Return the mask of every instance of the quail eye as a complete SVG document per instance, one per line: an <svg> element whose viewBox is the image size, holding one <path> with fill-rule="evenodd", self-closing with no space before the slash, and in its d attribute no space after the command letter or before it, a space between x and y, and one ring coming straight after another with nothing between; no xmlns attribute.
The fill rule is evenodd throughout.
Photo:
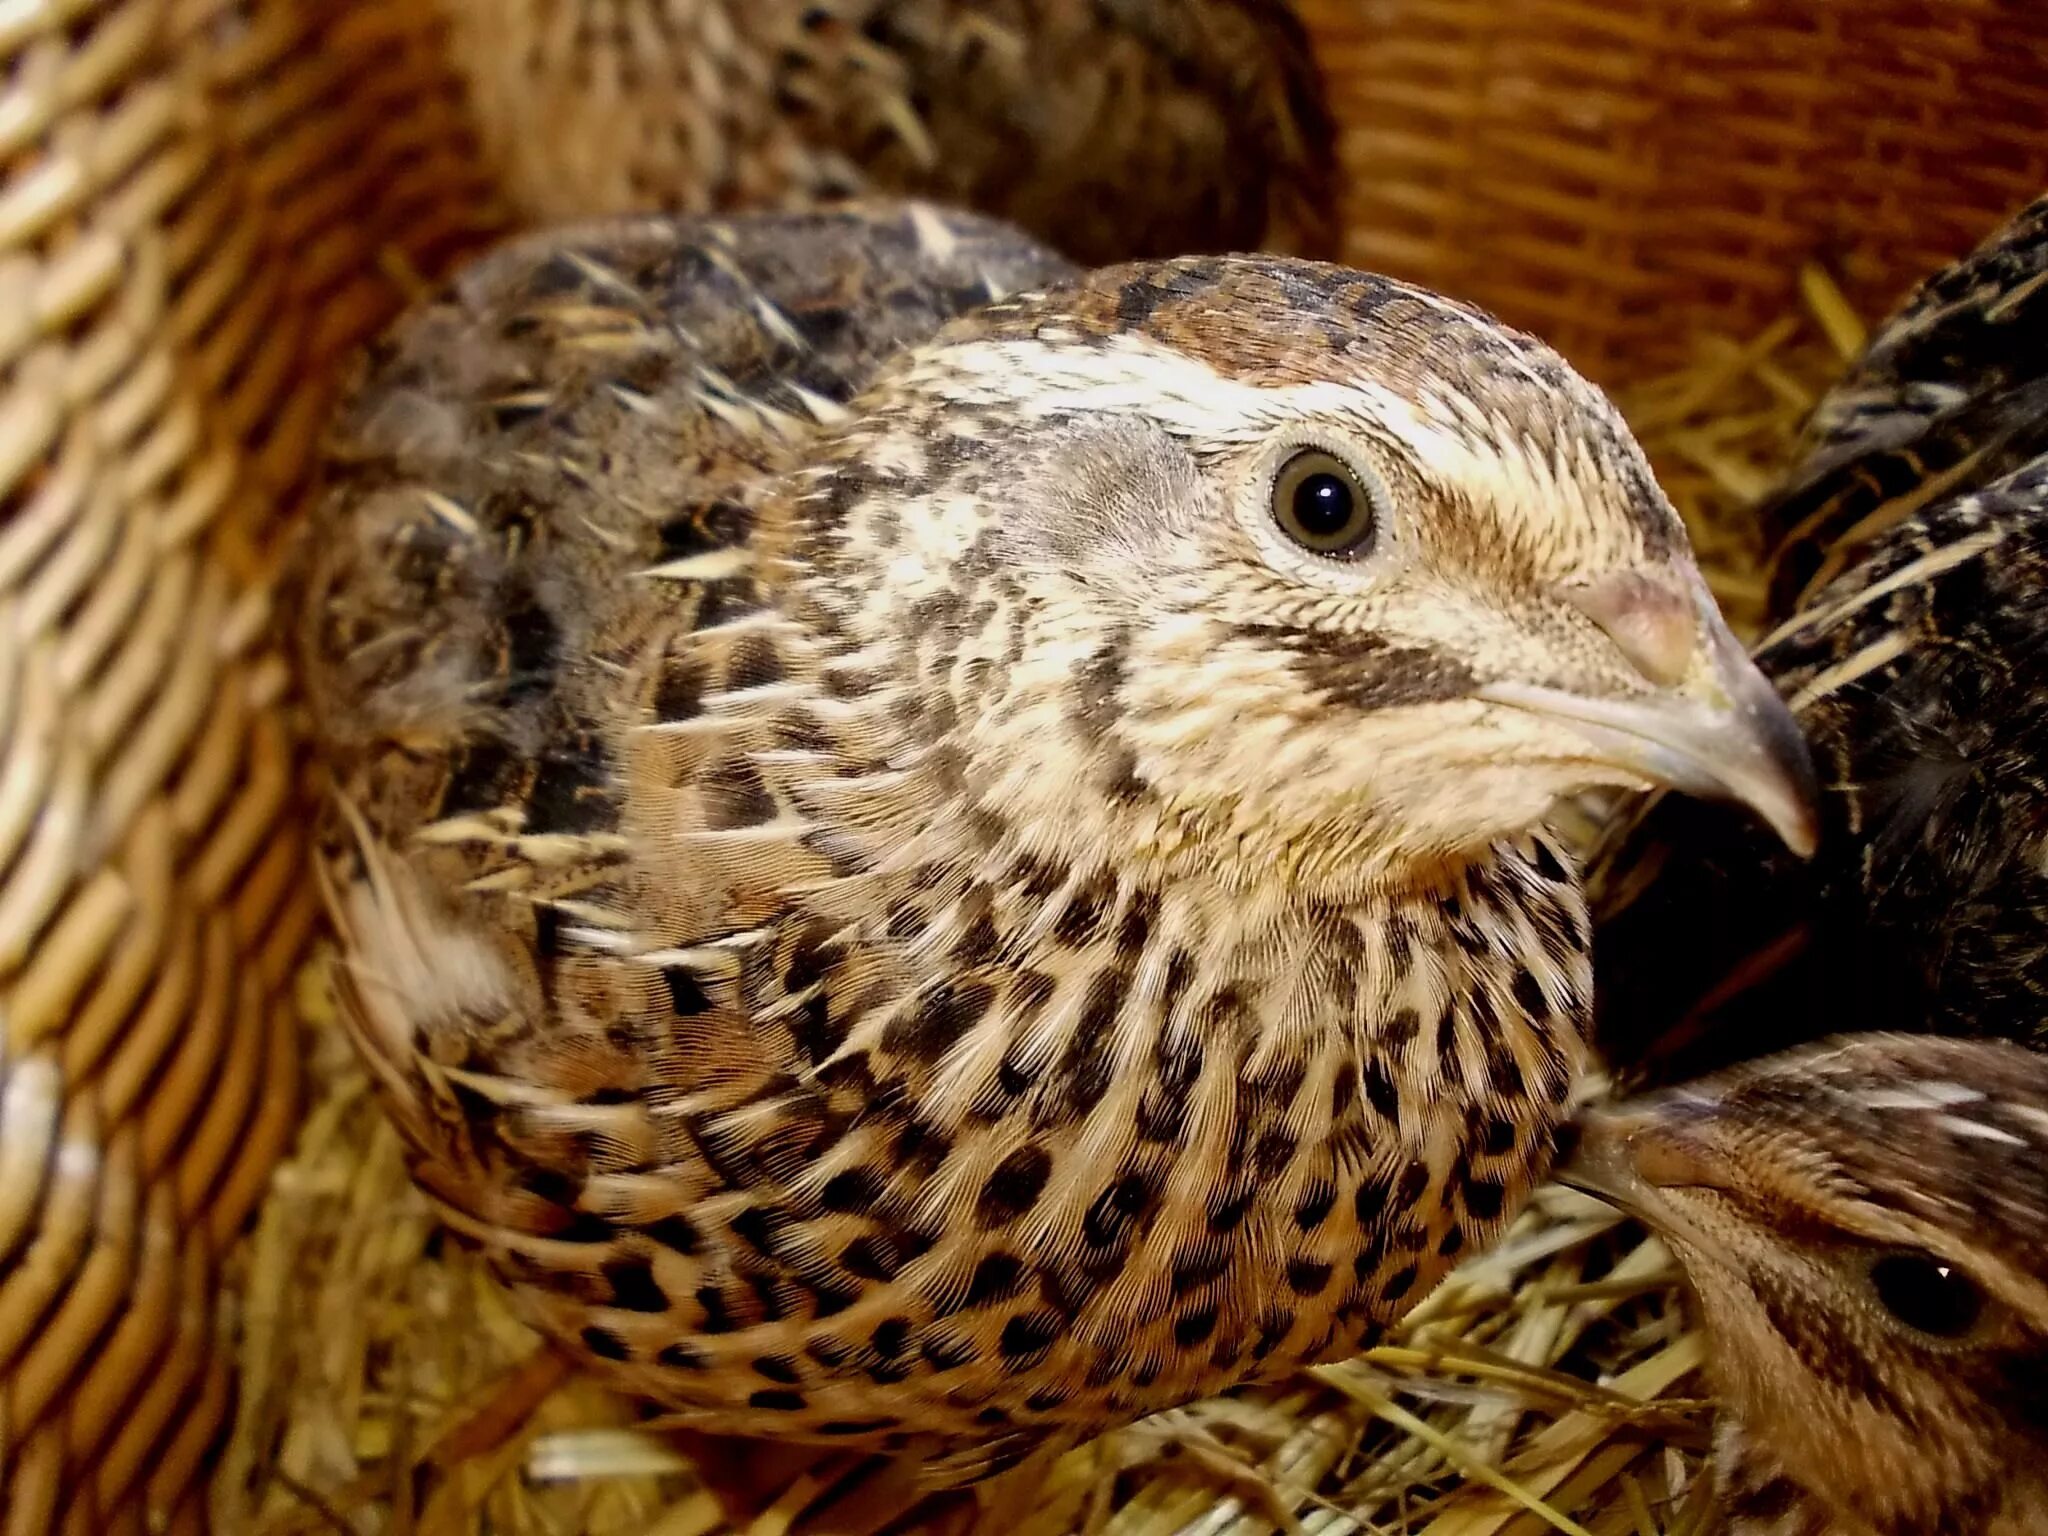
<svg viewBox="0 0 2048 1536"><path fill-rule="evenodd" d="M1868 1278L1879 1301L1896 1320L1924 1334L1941 1339L1957 1339L1969 1333L1985 1311L1986 1297L1980 1286L1958 1267L1928 1254L1896 1253L1881 1256L1872 1264Z"/></svg>
<svg viewBox="0 0 2048 1536"><path fill-rule="evenodd" d="M1318 450L1299 451L1281 465L1273 484L1273 517L1287 537L1308 551L1333 559L1356 560L1370 552L1378 527L1376 498L1351 467L1329 453Z"/></svg>

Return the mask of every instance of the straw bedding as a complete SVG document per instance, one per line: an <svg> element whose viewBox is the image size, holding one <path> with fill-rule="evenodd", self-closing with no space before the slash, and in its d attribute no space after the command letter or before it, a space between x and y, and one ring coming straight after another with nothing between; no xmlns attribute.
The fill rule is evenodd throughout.
<svg viewBox="0 0 2048 1536"><path fill-rule="evenodd" d="M1026 1536L1239 1536L1425 1533L1429 1536L1692 1536L1711 1527L1702 1462L1709 1417L1697 1371L1702 1352L1664 1250L1590 1201L1548 1189L1498 1249L1466 1266L1370 1355L1138 1424L1067 1456L1022 1529ZM268 1535L380 1531L449 1536L488 1532L703 1536L728 1529L719 1505L672 1442L637 1427L634 1407L573 1374L509 1313L478 1258L445 1238L404 1176L397 1143L332 1020L323 951L299 975L313 1091L301 1132L231 1276L243 1390L241 1415L214 1486L216 1525ZM1807 271L1801 307L1749 339L1704 338L1687 367L1624 393L1620 400L1688 521L1713 586L1738 629L1754 632L1762 597L1747 506L1785 463L1812 398L1861 340L1860 324L1825 274ZM829 1464L765 1494L749 1536L805 1530L797 1511L832 1476Z"/></svg>

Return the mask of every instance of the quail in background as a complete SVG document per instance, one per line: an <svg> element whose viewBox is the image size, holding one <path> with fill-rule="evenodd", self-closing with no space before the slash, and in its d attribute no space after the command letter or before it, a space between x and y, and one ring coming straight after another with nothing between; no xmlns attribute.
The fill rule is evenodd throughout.
<svg viewBox="0 0 2048 1536"><path fill-rule="evenodd" d="M793 208L860 193L912 194L1005 217L1082 263L1248 249L1330 256L1336 245L1334 129L1307 34L1286 0L468 0L449 9L453 58L465 74L483 139L525 223L544 226L593 215Z"/></svg>
<svg viewBox="0 0 2048 1536"><path fill-rule="evenodd" d="M297 604L319 752L335 784L323 869L344 947L343 1008L437 1208L488 1252L530 1319L618 1383L714 1430L901 1453L931 1486L970 1481L1164 1406L1351 1350L1504 1227L1546 1165L1588 1016L1587 920L1577 877L1539 827L1556 798L1590 785L1670 785L1743 798L1796 844L1811 839L1811 772L1789 716L1714 611L1673 512L1610 405L1544 347L1437 295L1339 268L1275 257L1190 258L1080 273L1003 225L914 204L819 214L609 222L514 242L408 317L377 353L338 426Z"/></svg>
<svg viewBox="0 0 2048 1536"><path fill-rule="evenodd" d="M1625 1079L1670 1080L1847 1028L1938 1031L2048 1041L2048 200L2028 208L1973 255L1923 285L1814 413L1808 457L1760 512L1778 545L1775 588L1781 623L1755 653L1809 735L1824 792L1822 848L1812 861L1790 860L1741 821L1695 801L1650 800L1618 820L1593 862L1600 1046Z"/></svg>
<svg viewBox="0 0 2048 1536"><path fill-rule="evenodd" d="M1962 260L1926 280L1878 330L1855 365L1819 402L1806 427L1800 466L1760 510L1770 562L1771 603L1781 617L1808 607L1821 585L1870 556L1888 531L1932 501L1994 483L2048 453L2048 251L2048 196L2024 208Z"/></svg>
<svg viewBox="0 0 2048 1536"><path fill-rule="evenodd" d="M1590 1112L1562 1176L1639 1216L1668 1243L1698 1297L1722 1408L1714 1456L1729 1536L2028 1536L2048 1529L2048 1056L2008 1042L1871 1034L1830 1040Z"/></svg>

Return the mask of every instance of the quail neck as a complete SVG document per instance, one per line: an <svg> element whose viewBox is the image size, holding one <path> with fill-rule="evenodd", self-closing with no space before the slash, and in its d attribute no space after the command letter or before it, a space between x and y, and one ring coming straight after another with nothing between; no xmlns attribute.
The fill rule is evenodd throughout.
<svg viewBox="0 0 2048 1536"><path fill-rule="evenodd" d="M401 324L344 414L306 567L302 656L335 808L323 864L347 953L344 1011L448 1221L486 1246L534 1321L630 1386L720 1430L878 1447L924 1459L931 1481L971 1479L1156 1408L1350 1349L1504 1225L1546 1162L1587 1010L1586 916L1576 877L1539 829L1555 798L1594 785L1673 785L1744 799L1794 843L1810 839L1810 772L1789 718L1714 614L1675 518L1609 404L1545 348L1437 295L1339 268L1273 257L1198 258L1078 273L1001 225L912 205L818 215L604 225L518 242Z"/></svg>
<svg viewBox="0 0 2048 1536"><path fill-rule="evenodd" d="M1639 1216L1668 1242L1698 1298L1724 1411L1715 1446L1730 1536L2018 1536L2048 1528L2048 1073L2048 1057L2010 1042L1878 1034L1840 1037L1590 1112L1562 1176Z"/></svg>

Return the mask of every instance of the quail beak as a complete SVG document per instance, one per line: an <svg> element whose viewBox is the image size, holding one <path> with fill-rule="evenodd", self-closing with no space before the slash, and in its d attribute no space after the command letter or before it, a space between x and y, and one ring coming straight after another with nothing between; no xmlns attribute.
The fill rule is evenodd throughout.
<svg viewBox="0 0 2048 1536"><path fill-rule="evenodd" d="M1692 1225L1681 1204L1665 1195L1667 1189L1714 1185L1720 1183L1709 1157L1656 1110L1614 1106L1586 1110L1575 1123L1576 1142L1551 1174L1560 1183L1596 1197L1656 1230L1685 1236Z"/></svg>
<svg viewBox="0 0 2048 1536"><path fill-rule="evenodd" d="M1819 835L1817 782L1804 736L1787 706L1707 601L1664 579L1629 571L1561 594L1609 635L1655 691L1628 695L1596 696L1516 682L1493 682L1479 691L1480 698L1566 721L1592 745L1600 759L1661 786L1706 797L1732 800L1749 806L1802 858L1814 853Z"/></svg>
<svg viewBox="0 0 2048 1536"><path fill-rule="evenodd" d="M1595 1109L1584 1113L1570 1126L1575 1138L1570 1149L1552 1171L1552 1176L1560 1183L1596 1197L1631 1215L1653 1218L1654 1193L1640 1178L1629 1159L1626 1119L1609 1110Z"/></svg>

